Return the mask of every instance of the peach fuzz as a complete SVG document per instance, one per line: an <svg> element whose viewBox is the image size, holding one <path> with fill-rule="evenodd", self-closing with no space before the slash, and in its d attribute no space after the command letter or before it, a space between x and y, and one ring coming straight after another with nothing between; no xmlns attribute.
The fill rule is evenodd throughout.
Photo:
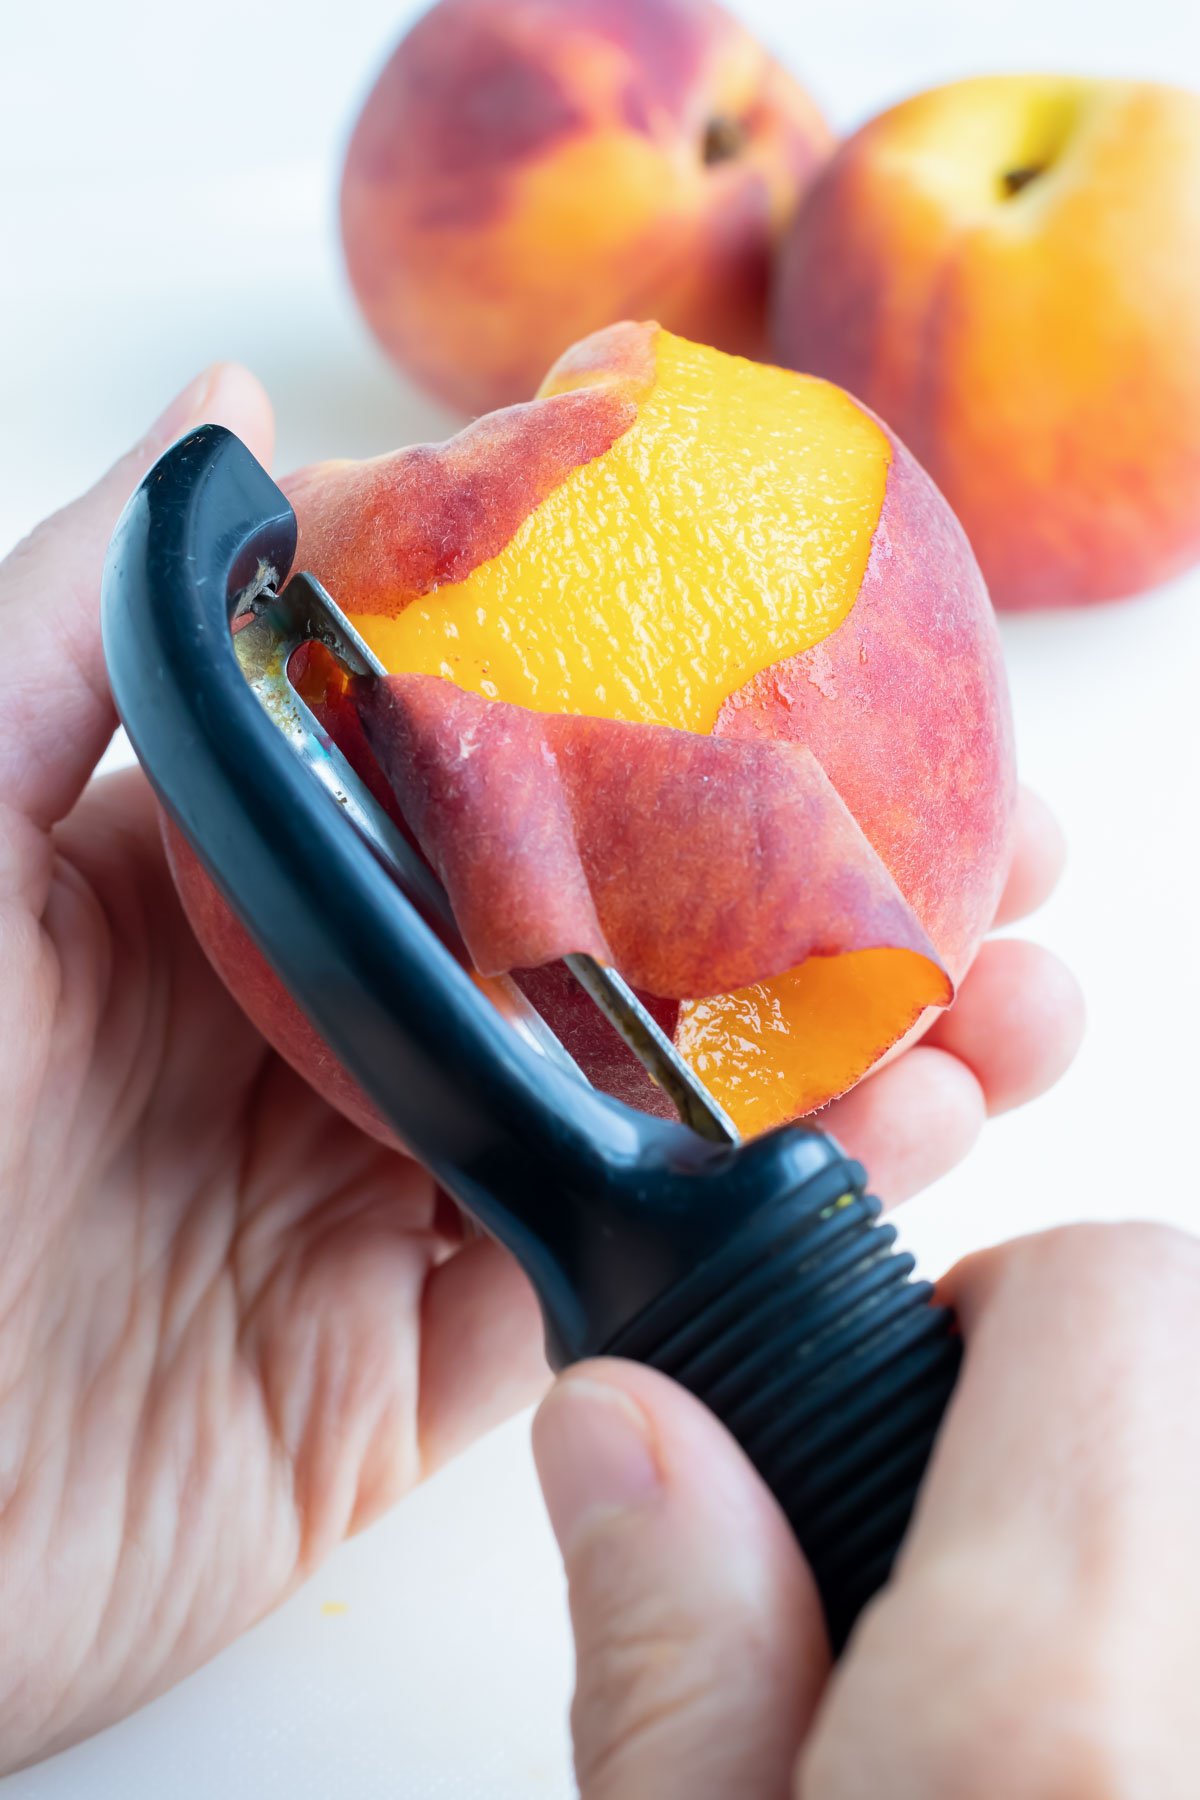
<svg viewBox="0 0 1200 1800"><path fill-rule="evenodd" d="M341 195L342 232L351 282L376 338L407 373L450 405L473 415L532 394L549 363L572 342L620 317L653 314L679 333L753 357L764 353L770 264L779 237L831 139L814 104L739 24L710 0L440 0L401 41L368 97L348 148Z"/></svg>
<svg viewBox="0 0 1200 1800"><path fill-rule="evenodd" d="M936 481L967 530L997 606L1012 608L1076 605L1129 595L1173 576L1200 556L1200 95L1146 83L1015 75L967 80L917 96L874 119L842 146L812 186L784 245L773 300L774 340L784 362L837 380L887 419Z"/></svg>
<svg viewBox="0 0 1200 1800"><path fill-rule="evenodd" d="M573 948L610 956L643 984L654 1010L747 1131L764 1129L843 1092L949 996L990 921L1009 858L1014 766L1007 695L991 608L965 538L932 484L885 427L833 385L704 350L653 326L624 325L596 335L561 360L535 401L480 421L444 446L421 446L367 463L318 464L285 482L301 524L297 565L314 571L346 607L397 677L356 697L311 657L303 690L374 783L386 772L425 851L444 879L480 967L512 969L595 1081L637 1104L658 1109L661 1098L589 1004L568 986L557 958Z"/></svg>

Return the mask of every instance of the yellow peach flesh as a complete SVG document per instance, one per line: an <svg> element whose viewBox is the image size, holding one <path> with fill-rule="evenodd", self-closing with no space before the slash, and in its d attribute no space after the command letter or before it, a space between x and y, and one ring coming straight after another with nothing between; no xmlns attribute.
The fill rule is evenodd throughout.
<svg viewBox="0 0 1200 1800"><path fill-rule="evenodd" d="M891 447L877 425L839 388L719 354L661 332L656 341L656 381L639 403L638 420L605 454L575 471L531 514L502 552L461 580L407 605L397 617L357 613L355 623L387 668L442 676L464 688L539 711L579 713L709 732L725 699L760 670L807 649L837 629L858 596L884 497ZM760 1132L849 1087L919 1011L929 968L911 952L884 949L809 961L751 989L682 1005L678 1031L680 1048L741 1127Z"/></svg>
<svg viewBox="0 0 1200 1800"><path fill-rule="evenodd" d="M681 1053L746 1134L760 1133L825 1103L830 1096L844 1092L895 1042L897 1012L924 977L920 957L901 949L860 950L834 958L813 956L797 969L734 993L682 1004L675 1036Z"/></svg>
<svg viewBox="0 0 1200 1800"><path fill-rule="evenodd" d="M544 712L579 713L709 732L726 697L761 669L807 649L839 626L859 591L886 485L890 446L878 426L841 391L821 381L795 378L663 334L657 340L657 377L632 427L602 456L573 472L528 518L502 552L458 582L410 604L395 618L356 614L355 623L387 668L439 675L468 690Z"/></svg>

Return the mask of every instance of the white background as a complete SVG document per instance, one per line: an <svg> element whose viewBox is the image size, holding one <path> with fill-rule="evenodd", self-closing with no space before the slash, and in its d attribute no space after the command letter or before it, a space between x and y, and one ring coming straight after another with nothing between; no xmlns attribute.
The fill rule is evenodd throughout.
<svg viewBox="0 0 1200 1800"><path fill-rule="evenodd" d="M217 356L245 359L268 383L279 411L281 470L329 454L359 456L451 430L454 421L404 388L366 341L341 280L332 204L341 148L370 75L413 8L393 0L178 0L68 0L42 7L6 1L0 67L0 550L118 453L186 379ZM4 1784L4 1800L174 1799L539 1800L571 1793L564 1724L570 1659L559 1573L532 1479L524 1420L493 1437L343 1553L282 1612L173 1694L96 1742ZM1092 1027L1077 1068L1049 1100L993 1126L971 1162L907 1210L907 1233L932 1270L984 1241L1070 1217L1139 1214L1200 1223L1193 1145L1200 987L1196 932L1200 576L1130 605L1005 623L1023 771L1060 809L1073 843L1070 875L1033 930L1072 961L1088 993ZM906 91L982 68L1060 67L1200 82L1200 44L1192 7L1166 0L905 1L740 0L742 14L781 50L844 128Z"/></svg>

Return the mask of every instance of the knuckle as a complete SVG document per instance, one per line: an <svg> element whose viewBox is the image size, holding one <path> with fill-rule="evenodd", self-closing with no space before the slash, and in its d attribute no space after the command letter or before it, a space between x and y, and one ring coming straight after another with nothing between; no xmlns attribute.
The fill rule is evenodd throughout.
<svg viewBox="0 0 1200 1800"><path fill-rule="evenodd" d="M1066 1296L1066 1304L1088 1308L1091 1316L1104 1321L1104 1344L1132 1358L1135 1366L1147 1366L1153 1360L1177 1355L1180 1343L1195 1336L1200 1318L1200 1239L1166 1224L1148 1222L1077 1225L1054 1235L1060 1240L1045 1253L1055 1260L1040 1265L1040 1285Z"/></svg>
<svg viewBox="0 0 1200 1800"><path fill-rule="evenodd" d="M687 1642L671 1634L648 1632L605 1643L580 1665L571 1716L576 1775L581 1794L591 1798L607 1791L624 1792L621 1770L644 1761L656 1761L655 1741L660 1739L659 1752L685 1735L688 1720L704 1719L706 1730L711 1729L710 1709L717 1690L711 1672L698 1662Z"/></svg>
<svg viewBox="0 0 1200 1800"><path fill-rule="evenodd" d="M61 517L58 512L36 524L0 561L0 590L6 599L10 593L26 586L33 588L42 572L44 564L53 553Z"/></svg>
<svg viewBox="0 0 1200 1800"><path fill-rule="evenodd" d="M1086 1223L1067 1226L1028 1241L1030 1254L1058 1266L1114 1279L1132 1270L1175 1270L1200 1280L1200 1239L1167 1224L1145 1221L1127 1221L1111 1223Z"/></svg>
<svg viewBox="0 0 1200 1800"><path fill-rule="evenodd" d="M1126 1773L1104 1745L1060 1732L1046 1735L1025 1721L1009 1721L1003 1736L992 1733L977 1719L975 1731L932 1745L918 1743L903 1765L918 1784L904 1791L922 1795L922 1800L1048 1800L1141 1800L1141 1791L1131 1786Z"/></svg>
<svg viewBox="0 0 1200 1800"><path fill-rule="evenodd" d="M578 1647L576 1685L571 1714L577 1782L586 1797L625 1792L627 1771L684 1755L693 1737L708 1738L726 1715L733 1731L745 1696L744 1682L731 1678L728 1642L709 1631L686 1608L651 1590L632 1593L610 1565L605 1542L597 1542L571 1573L571 1605ZM754 1645L738 1641L753 1665Z"/></svg>
<svg viewBox="0 0 1200 1800"><path fill-rule="evenodd" d="M1068 1303L1088 1305L1127 1320L1137 1313L1159 1315L1185 1308L1195 1312L1200 1295L1200 1238L1167 1224L1147 1221L1068 1224L977 1253L960 1264L953 1277L956 1297L966 1316L979 1318L1015 1295L1065 1296Z"/></svg>
<svg viewBox="0 0 1200 1800"><path fill-rule="evenodd" d="M887 1794L890 1800L1059 1800L1145 1800L1148 1794L1167 1800L1147 1779L1145 1732L1139 1739L1129 1687L1104 1645L1074 1631L1069 1642L1039 1643L1032 1631L1016 1631L1012 1609L998 1592L984 1597L967 1615L960 1588L956 1598L936 1583L923 1584L919 1600L889 1618L886 1603L866 1626L805 1759L799 1794L805 1800L858 1800L861 1794Z"/></svg>
<svg viewBox="0 0 1200 1800"><path fill-rule="evenodd" d="M647 1601L639 1606L613 1606L599 1619L594 1618L581 1645L574 1705L576 1722L581 1728L598 1721L607 1735L626 1743L642 1737L666 1720L704 1705L720 1684L716 1664L692 1626Z"/></svg>
<svg viewBox="0 0 1200 1800"><path fill-rule="evenodd" d="M932 1752L928 1791L940 1800L1078 1800L1134 1800L1139 1791L1130 1783L1130 1772L1102 1720L1065 1719L1050 1700L1039 1710L993 1707L989 1718L976 1718L976 1731L957 1730Z"/></svg>

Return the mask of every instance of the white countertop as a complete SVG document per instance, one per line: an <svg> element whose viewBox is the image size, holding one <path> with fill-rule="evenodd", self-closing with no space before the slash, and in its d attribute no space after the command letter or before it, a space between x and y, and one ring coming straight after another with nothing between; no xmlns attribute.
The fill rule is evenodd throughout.
<svg viewBox="0 0 1200 1800"><path fill-rule="evenodd" d="M455 422L403 388L370 346L342 286L331 203L340 147L370 72L414 7L377 0L209 0L193 9L140 0L66 0L6 22L0 89L0 551L124 447L186 378L218 355L246 360L271 388L280 417L280 469L325 455L367 455L451 430ZM182 1687L102 1738L3 1784L4 1800L272 1800L563 1800L571 1791L565 1729L570 1657L559 1570L533 1482L524 1420L495 1435L343 1552L288 1606ZM1023 772L1061 811L1074 852L1064 887L1031 930L1070 959L1088 991L1091 1031L1077 1067L1050 1099L994 1125L971 1162L906 1210L906 1234L933 1271L980 1243L1066 1218L1144 1215L1200 1226L1200 1191L1193 1150L1200 968L1197 946L1200 574L1135 604L1005 623ZM841 0L837 6L746 0L738 9L804 73L839 125L848 125L902 92L984 68L1063 67L1200 82L1200 35L1183 0L1099 0L1083 18L1074 0L1018 0L984 10L953 0Z"/></svg>

